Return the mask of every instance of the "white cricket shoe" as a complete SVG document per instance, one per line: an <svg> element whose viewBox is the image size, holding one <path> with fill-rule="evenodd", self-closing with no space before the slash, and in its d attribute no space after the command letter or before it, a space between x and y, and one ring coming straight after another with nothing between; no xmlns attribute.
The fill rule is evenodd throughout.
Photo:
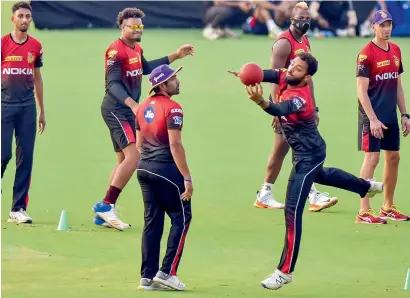
<svg viewBox="0 0 410 298"><path fill-rule="evenodd" d="M285 284L291 283L292 281L292 274L286 274L281 272L280 270L276 269L273 273L264 280L262 281L261 286L265 288L271 290L277 290L283 286Z"/></svg>
<svg viewBox="0 0 410 298"><path fill-rule="evenodd" d="M158 272L154 278L153 277L153 281L164 286L180 291L184 291L185 287L185 284L181 283L177 276L172 276L161 271L158 271Z"/></svg>
<svg viewBox="0 0 410 298"><path fill-rule="evenodd" d="M100 202L99 202L93 206L93 210L98 216L112 227L118 230L122 231L131 227L131 225L126 223L125 223L118 218L115 211L115 206L112 204L106 204L106 203L102 201Z"/></svg>
<svg viewBox="0 0 410 298"><path fill-rule="evenodd" d="M309 194L309 211L314 212L319 212L327 208L329 208L337 204L338 200L336 197L330 197L329 193L323 192L319 192L313 184Z"/></svg>
<svg viewBox="0 0 410 298"><path fill-rule="evenodd" d="M368 181L370 182L370 187L368 192L366 195L367 198L371 198L375 196L375 195L383 192L384 184L381 182L377 182L373 179L369 179Z"/></svg>
<svg viewBox="0 0 410 298"><path fill-rule="evenodd" d="M155 282L151 279L145 278L141 278L138 288L138 290L157 291L171 290L170 289L170 288L166 286L164 286L160 284Z"/></svg>
<svg viewBox="0 0 410 298"><path fill-rule="evenodd" d="M215 40L220 38L223 37L223 33L222 30L217 29L210 27L212 26L208 26L203 30L202 34L205 39L210 40Z"/></svg>
<svg viewBox="0 0 410 298"><path fill-rule="evenodd" d="M9 215L8 222L19 223L32 223L32 218L27 214L25 210L21 208L19 211L11 211Z"/></svg>
<svg viewBox="0 0 410 298"><path fill-rule="evenodd" d="M272 193L272 191L271 187L265 184L264 183L261 190L257 192L257 195L256 200L254 203L254 207L258 208L273 209L284 209L285 205L277 201L276 200Z"/></svg>

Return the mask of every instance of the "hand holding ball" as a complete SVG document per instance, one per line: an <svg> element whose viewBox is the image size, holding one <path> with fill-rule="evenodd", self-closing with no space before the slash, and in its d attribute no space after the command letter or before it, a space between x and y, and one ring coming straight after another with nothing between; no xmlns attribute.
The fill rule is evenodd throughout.
<svg viewBox="0 0 410 298"><path fill-rule="evenodd" d="M238 75L243 84L247 86L254 86L261 83L263 79L264 75L262 68L257 64L253 63L249 63L244 65L241 68Z"/></svg>

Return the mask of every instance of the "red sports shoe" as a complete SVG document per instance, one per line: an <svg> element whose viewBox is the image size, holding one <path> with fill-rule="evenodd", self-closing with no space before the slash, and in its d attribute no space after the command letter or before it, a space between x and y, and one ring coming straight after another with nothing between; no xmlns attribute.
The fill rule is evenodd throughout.
<svg viewBox="0 0 410 298"><path fill-rule="evenodd" d="M389 219L397 221L406 221L410 220L410 217L404 214L403 214L397 210L395 205L393 204L390 208L386 209L383 208L383 206L380 210L380 218L385 219L385 220Z"/></svg>
<svg viewBox="0 0 410 298"><path fill-rule="evenodd" d="M363 212L359 212L356 218L356 223L373 224L385 224L388 222L384 219L379 217L374 213L372 209L367 210L369 211Z"/></svg>

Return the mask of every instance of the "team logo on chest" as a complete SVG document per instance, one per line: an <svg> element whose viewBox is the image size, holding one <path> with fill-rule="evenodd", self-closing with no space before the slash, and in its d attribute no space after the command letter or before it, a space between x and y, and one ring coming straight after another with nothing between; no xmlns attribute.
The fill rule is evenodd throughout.
<svg viewBox="0 0 410 298"><path fill-rule="evenodd" d="M295 51L294 53L295 57L297 55L305 52L304 49L299 49Z"/></svg>
<svg viewBox="0 0 410 298"><path fill-rule="evenodd" d="M386 60L378 62L377 61L377 65L378 69L380 67L389 66L390 64L390 60Z"/></svg>
<svg viewBox="0 0 410 298"><path fill-rule="evenodd" d="M27 60L30 65L34 60L34 58L33 53L32 55L29 51Z"/></svg>
<svg viewBox="0 0 410 298"><path fill-rule="evenodd" d="M129 59L129 64L134 64L140 62L141 60L140 54L137 54L137 56Z"/></svg>
<svg viewBox="0 0 410 298"><path fill-rule="evenodd" d="M399 67L400 63L400 60L397 58L399 57L393 56L394 60L396 66Z"/></svg>
<svg viewBox="0 0 410 298"><path fill-rule="evenodd" d="M149 107L145 109L144 114L144 118L147 123L151 123L154 120L155 116L153 107Z"/></svg>

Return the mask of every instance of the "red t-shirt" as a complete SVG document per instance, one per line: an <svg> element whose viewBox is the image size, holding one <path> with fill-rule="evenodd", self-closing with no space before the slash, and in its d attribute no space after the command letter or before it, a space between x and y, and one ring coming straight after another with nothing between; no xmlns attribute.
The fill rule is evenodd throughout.
<svg viewBox="0 0 410 298"><path fill-rule="evenodd" d="M43 55L41 43L36 39L29 35L27 37L26 41L20 44L15 42L10 34L2 36L1 43L1 67L2 71L1 82L1 98L2 104L25 105L35 104L34 85L34 68L42 67L43 65L42 57Z"/></svg>
<svg viewBox="0 0 410 298"><path fill-rule="evenodd" d="M108 87L111 81L120 81L126 92L122 100L129 96L137 102L139 102L141 91L141 87L143 71L142 63L143 49L136 41L134 44L134 49L125 44L121 39L117 39L109 46L105 53L105 80L106 92L103 103L104 108L112 111L119 110L132 114L132 112L129 107L124 104L113 95L109 91Z"/></svg>
<svg viewBox="0 0 410 298"><path fill-rule="evenodd" d="M168 134L168 129L182 129L183 125L183 111L181 106L170 98L162 95L153 95L145 100L140 106L136 118L136 129L141 132L142 142L142 147L141 160L150 160L162 162L174 162L170 149L170 146Z"/></svg>
<svg viewBox="0 0 410 298"><path fill-rule="evenodd" d="M364 77L369 78L369 82L368 95L377 118L384 124L392 124L397 123L397 102L398 96L397 92L399 75L403 72L402 57L400 47L389 41L389 49L386 51L377 46L373 42L369 42L360 52L357 58L357 69L356 73L357 77ZM359 122L369 122L369 120L359 100Z"/></svg>
<svg viewBox="0 0 410 298"><path fill-rule="evenodd" d="M291 52L287 59L286 63L284 67L288 68L292 60L295 59L298 54L305 52L310 52L310 44L306 36L304 34L302 37L302 41L300 42L294 37L289 29L282 33L278 36L277 40L284 39L288 40L291 46Z"/></svg>

